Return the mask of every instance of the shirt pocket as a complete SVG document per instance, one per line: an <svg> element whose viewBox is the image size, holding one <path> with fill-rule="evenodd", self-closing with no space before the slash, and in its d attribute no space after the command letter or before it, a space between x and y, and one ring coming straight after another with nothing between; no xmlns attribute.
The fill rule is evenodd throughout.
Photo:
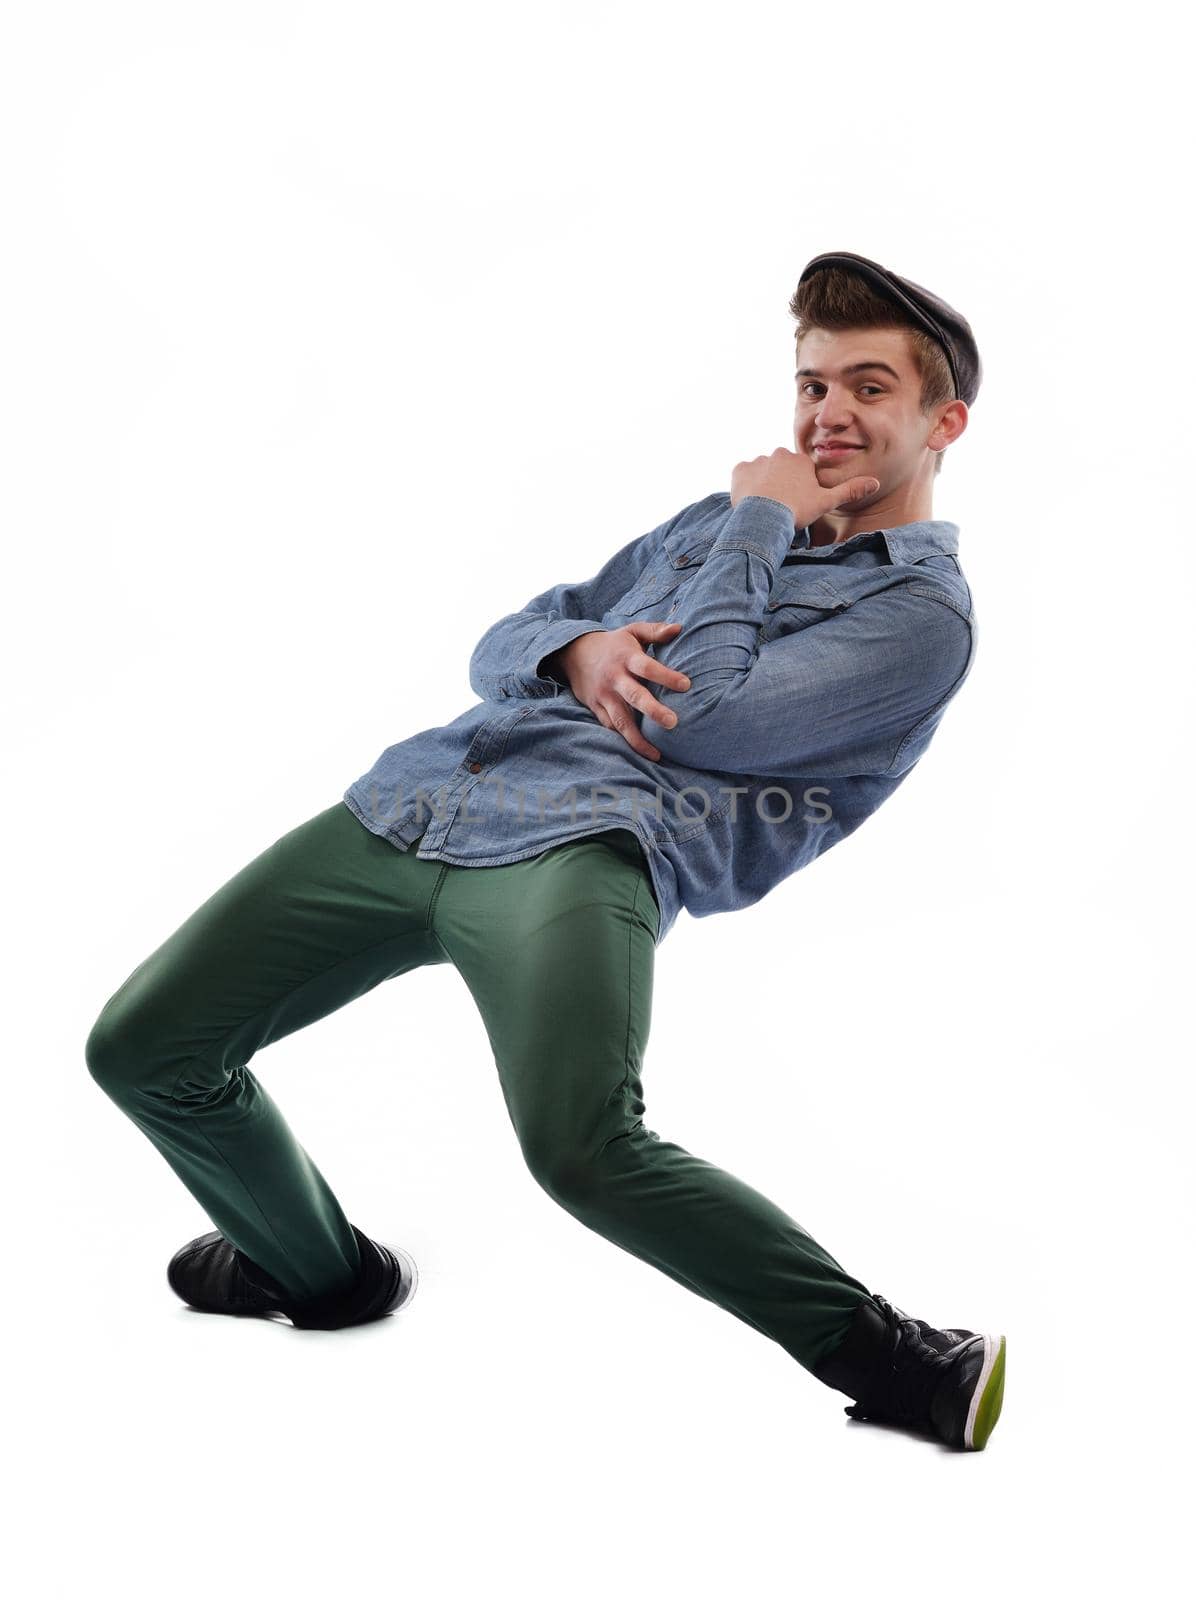
<svg viewBox="0 0 1196 1600"><path fill-rule="evenodd" d="M606 616L635 616L649 612L658 606L670 600L688 574L684 569L678 570L667 560L658 560L639 578L634 586L612 606Z"/></svg>
<svg viewBox="0 0 1196 1600"><path fill-rule="evenodd" d="M836 570L833 576L804 574L779 580L766 607L762 628L762 637L767 640L794 633L848 609L862 599L904 582L908 574L895 572L892 568L854 570Z"/></svg>
<svg viewBox="0 0 1196 1600"><path fill-rule="evenodd" d="M848 603L825 580L819 579L814 582L783 582L775 585L762 620L762 637L768 640L794 633L824 620L830 615L845 608Z"/></svg>
<svg viewBox="0 0 1196 1600"><path fill-rule="evenodd" d="M633 586L606 615L613 616L643 616L667 601L671 604L682 586L703 563L714 539L709 529L695 529L675 530L666 538L661 549Z"/></svg>

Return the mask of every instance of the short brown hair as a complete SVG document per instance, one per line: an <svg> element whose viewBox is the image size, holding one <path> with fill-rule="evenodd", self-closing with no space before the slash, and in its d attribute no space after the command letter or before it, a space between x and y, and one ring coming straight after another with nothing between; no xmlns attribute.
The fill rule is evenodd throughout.
<svg viewBox="0 0 1196 1600"><path fill-rule="evenodd" d="M795 342L798 346L805 335L815 328L828 332L841 332L859 328L901 328L907 330L909 350L921 382L920 410L926 415L936 406L956 398L950 367L943 350L899 305L879 294L864 278L844 268L833 266L818 270L798 286L789 304L789 313L797 319ZM942 468L945 450L936 453L935 476Z"/></svg>

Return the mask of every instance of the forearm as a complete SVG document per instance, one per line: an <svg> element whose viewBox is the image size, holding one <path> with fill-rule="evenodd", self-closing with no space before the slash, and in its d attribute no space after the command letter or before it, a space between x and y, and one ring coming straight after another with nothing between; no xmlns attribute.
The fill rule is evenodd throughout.
<svg viewBox="0 0 1196 1600"><path fill-rule="evenodd" d="M666 758L703 770L790 779L816 774L823 778L885 774L916 759L941 710L968 670L973 639L969 622L950 602L900 585L862 599L822 622L761 646L747 670L709 675L703 700L687 711L691 693L661 689L656 697L680 719L669 729L644 716L642 730ZM678 665L671 646L656 653L671 667Z"/></svg>
<svg viewBox="0 0 1196 1600"><path fill-rule="evenodd" d="M658 697L688 725L697 723L740 680L748 676L756 663L761 629L778 570L794 540L794 517L788 506L761 496L748 496L738 502L699 569L683 584L677 606L667 620L680 624L680 633L669 644L656 647L656 658L689 677L692 687L687 691L666 691Z"/></svg>

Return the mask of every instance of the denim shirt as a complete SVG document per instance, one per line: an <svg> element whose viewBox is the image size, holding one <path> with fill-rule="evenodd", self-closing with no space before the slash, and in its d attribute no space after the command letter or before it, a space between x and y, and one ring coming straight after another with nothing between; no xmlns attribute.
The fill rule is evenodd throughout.
<svg viewBox="0 0 1196 1600"><path fill-rule="evenodd" d="M589 581L552 587L488 628L472 653L469 682L481 700L454 720L390 745L342 797L366 828L404 850L420 837L418 857L480 867L510 863L584 836L626 827L640 840L661 914L655 942L663 940L683 906L696 917L747 907L856 829L911 772L972 666L977 638L971 595L958 560L958 525L936 519L856 534L839 543L813 547L785 504L751 494L732 507L726 491L709 495L623 547ZM643 734L662 753L659 762L642 755L595 717L545 665L545 658L585 632L665 619L682 624L677 636L646 651L692 680L686 692L649 682L649 692L679 718L672 729L636 712Z"/></svg>

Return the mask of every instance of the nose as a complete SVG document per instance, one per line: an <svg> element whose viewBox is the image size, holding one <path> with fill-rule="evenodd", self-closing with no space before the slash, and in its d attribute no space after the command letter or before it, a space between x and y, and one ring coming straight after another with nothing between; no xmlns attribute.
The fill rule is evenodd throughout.
<svg viewBox="0 0 1196 1600"><path fill-rule="evenodd" d="M827 390L820 404L816 406L813 414L816 427L823 432L829 433L850 426L852 419L846 392L832 385Z"/></svg>

